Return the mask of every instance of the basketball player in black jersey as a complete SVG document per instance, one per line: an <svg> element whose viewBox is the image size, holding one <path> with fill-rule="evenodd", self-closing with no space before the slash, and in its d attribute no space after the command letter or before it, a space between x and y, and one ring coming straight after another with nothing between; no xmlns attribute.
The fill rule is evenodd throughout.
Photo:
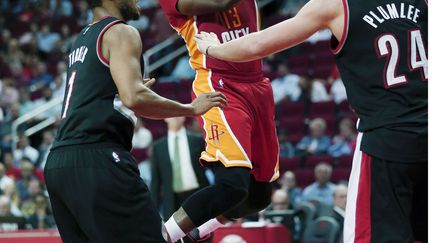
<svg viewBox="0 0 432 243"><path fill-rule="evenodd" d="M201 95L190 104L184 105L157 95L148 88L155 80L142 80L141 41L138 31L124 22L140 17L135 0L87 0L93 11L94 19L93 23L83 29L73 45L69 56L68 81L61 117L62 119L54 145L49 155L45 169L46 182L56 222L63 242L68 243L93 242L104 243L132 243L157 243L166 242L162 235L162 225L157 209L151 200L148 189L141 178L135 161L130 152L134 126L137 119L134 114L145 117L154 118L201 115L213 107L226 105L226 98L220 93L209 93Z"/></svg>
<svg viewBox="0 0 432 243"><path fill-rule="evenodd" d="M415 240L427 242L427 112L428 62L427 58L428 18L427 0L312 0L299 11L296 16L273 26L267 29L221 45L216 35L212 33L202 33L196 36L200 51L213 57L229 61L247 61L258 59L293 46L305 40L317 31L328 28L333 32L332 47L347 93L349 102L359 117L359 133L350 179L344 228L344 243L385 242L411 243Z"/></svg>

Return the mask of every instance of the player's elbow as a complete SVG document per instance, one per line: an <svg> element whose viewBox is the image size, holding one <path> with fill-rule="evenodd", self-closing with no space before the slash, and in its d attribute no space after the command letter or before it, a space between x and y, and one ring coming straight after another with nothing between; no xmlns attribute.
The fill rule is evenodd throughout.
<svg viewBox="0 0 432 243"><path fill-rule="evenodd" d="M140 102L139 101L136 95L132 94L129 94L121 96L121 100L124 106L125 106L129 109L133 111L136 111L138 107Z"/></svg>

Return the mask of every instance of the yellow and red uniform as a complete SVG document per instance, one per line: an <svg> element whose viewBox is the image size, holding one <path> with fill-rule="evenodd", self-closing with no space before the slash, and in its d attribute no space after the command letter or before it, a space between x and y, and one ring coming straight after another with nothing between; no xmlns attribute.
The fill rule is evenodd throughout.
<svg viewBox="0 0 432 243"><path fill-rule="evenodd" d="M259 30L259 16L255 0L243 0L229 10L200 16L187 16L180 13L176 7L178 0L160 0L159 3L167 16L170 24L185 40L190 56L190 64L196 71L196 77L193 84L192 94L193 98L203 93L214 91L222 92L228 99L228 106L223 109L214 108L199 118L206 140L206 151L202 152L201 162L206 163L219 161L227 167L240 166L251 168L253 174L258 181L275 181L279 176L278 154L279 150L274 121L274 104L272 90L269 80L263 76L261 60L242 63L236 63L219 60L208 57L200 53L193 38L200 31L214 32L223 43Z"/></svg>

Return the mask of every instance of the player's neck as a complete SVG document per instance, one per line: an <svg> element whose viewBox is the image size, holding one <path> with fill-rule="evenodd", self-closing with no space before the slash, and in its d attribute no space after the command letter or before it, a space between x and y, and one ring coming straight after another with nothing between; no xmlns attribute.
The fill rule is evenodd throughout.
<svg viewBox="0 0 432 243"><path fill-rule="evenodd" d="M111 5L105 5L101 7L97 7L93 9L93 15L94 15L92 23L94 23L98 21L100 19L106 16L109 16L114 17L118 19L123 20L123 16L121 14L119 9Z"/></svg>

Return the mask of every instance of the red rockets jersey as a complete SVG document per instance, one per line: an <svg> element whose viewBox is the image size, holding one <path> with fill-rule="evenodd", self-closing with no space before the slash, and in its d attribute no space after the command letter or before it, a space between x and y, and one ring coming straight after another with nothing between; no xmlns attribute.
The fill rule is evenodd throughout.
<svg viewBox="0 0 432 243"><path fill-rule="evenodd" d="M182 36L186 43L189 52L191 65L196 70L210 70L219 76L230 78L230 80L242 82L250 82L261 81L263 77L262 70L262 64L260 60L242 63L236 63L218 60L204 55L200 53L194 40L194 35L202 31L215 33L221 42L227 42L259 30L259 16L257 6L255 0L243 0L230 9L216 13L198 16L187 16L180 13L176 7L178 0L160 0L159 2L168 19L171 26Z"/></svg>

